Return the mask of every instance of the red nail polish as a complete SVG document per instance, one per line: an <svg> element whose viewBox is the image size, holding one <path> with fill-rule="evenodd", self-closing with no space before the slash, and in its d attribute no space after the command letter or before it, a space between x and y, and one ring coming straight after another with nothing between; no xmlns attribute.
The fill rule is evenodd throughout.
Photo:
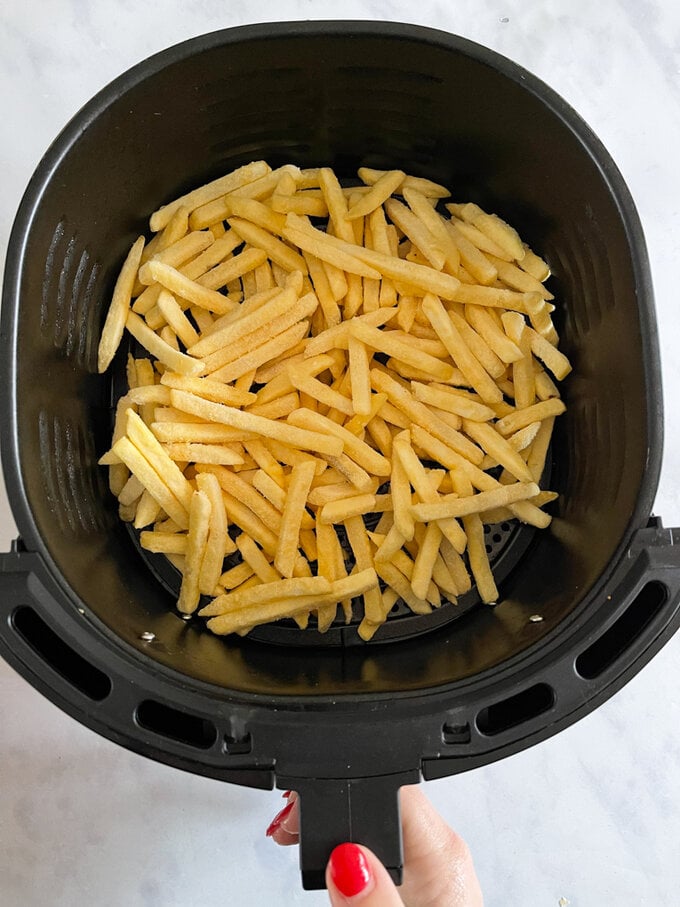
<svg viewBox="0 0 680 907"><path fill-rule="evenodd" d="M287 804L273 819L266 831L266 836L271 836L275 833L292 810L295 800Z"/></svg>
<svg viewBox="0 0 680 907"><path fill-rule="evenodd" d="M333 883L345 897L352 897L363 891L371 881L371 870L362 850L355 843L345 843L336 847L333 851L330 858L330 872Z"/></svg>
<svg viewBox="0 0 680 907"><path fill-rule="evenodd" d="M292 791L288 790L284 792L283 792L282 796L284 799L288 799L290 796Z"/></svg>

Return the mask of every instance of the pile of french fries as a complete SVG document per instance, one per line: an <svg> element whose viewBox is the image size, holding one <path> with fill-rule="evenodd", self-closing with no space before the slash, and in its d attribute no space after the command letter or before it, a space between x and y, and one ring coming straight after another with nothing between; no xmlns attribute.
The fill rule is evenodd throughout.
<svg viewBox="0 0 680 907"><path fill-rule="evenodd" d="M400 599L416 614L426 614L476 587L484 603L499 599L485 546L484 525L514 519L545 529L552 518L541 508L557 495L538 489L555 420L565 409L555 383L571 371L552 322L552 294L543 286L550 270L506 222L472 204L443 203L448 189L400 171L358 170L362 185L343 187L331 169L272 168L258 160L174 200L151 215L152 240L141 237L131 247L116 284L99 345L99 372L107 370L127 330L149 356L127 359L128 392L117 403L112 447L103 457L122 519L134 523L144 549L165 555L183 575L177 607L186 616L198 611L215 634L246 633L259 624L289 618L324 633L339 616L357 623L360 636L369 641Z"/></svg>

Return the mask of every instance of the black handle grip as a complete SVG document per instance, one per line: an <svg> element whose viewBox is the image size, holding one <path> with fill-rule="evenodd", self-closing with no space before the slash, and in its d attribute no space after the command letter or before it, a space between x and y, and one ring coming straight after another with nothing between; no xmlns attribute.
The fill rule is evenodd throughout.
<svg viewBox="0 0 680 907"><path fill-rule="evenodd" d="M338 779L278 778L278 784L297 791L300 798L300 866L304 890L325 889L325 871L330 854L336 845L346 842L361 843L375 852L396 884L401 884L403 861L401 825L398 793L400 786L417 783L420 779L419 771L415 770L392 775L354 779Z"/></svg>

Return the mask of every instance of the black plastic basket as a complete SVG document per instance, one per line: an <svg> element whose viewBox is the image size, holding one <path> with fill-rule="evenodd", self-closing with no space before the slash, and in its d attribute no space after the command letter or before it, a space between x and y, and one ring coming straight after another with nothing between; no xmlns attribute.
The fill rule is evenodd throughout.
<svg viewBox="0 0 680 907"><path fill-rule="evenodd" d="M286 787L301 792L303 884L322 887L327 854L340 840L362 840L399 876L401 860L397 790L402 784L449 775L499 759L552 735L596 707L640 670L677 628L680 579L679 533L650 518L662 453L661 385L651 284L641 227L624 182L605 150L580 118L546 85L499 55L441 31L384 23L323 22L262 25L223 31L189 41L142 62L99 93L67 126L40 163L21 204L8 248L1 325L2 453L8 492L20 534L12 552L0 557L0 653L53 702L98 732L153 759L219 779L263 788ZM455 198L472 200L506 217L551 264L561 342L575 369L563 389L569 411L559 421L553 445L551 486L561 493L551 529L534 535L503 572L499 607L472 606L456 620L409 640L363 645L321 645L314 630L289 647L248 639L218 639L172 612L172 599L119 521L96 458L109 446L112 378L95 374L98 336L118 268L131 241L144 230L147 213L190 187L258 157L305 166L329 164L348 177L360 166L399 167L453 187Z"/></svg>

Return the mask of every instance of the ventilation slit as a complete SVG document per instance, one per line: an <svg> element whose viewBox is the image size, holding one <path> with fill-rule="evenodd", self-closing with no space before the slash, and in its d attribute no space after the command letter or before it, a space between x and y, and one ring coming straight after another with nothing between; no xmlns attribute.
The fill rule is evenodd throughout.
<svg viewBox="0 0 680 907"><path fill-rule="evenodd" d="M89 662L60 638L33 609L27 606L21 606L13 612L11 620L13 628L33 650L50 668L91 700L99 702L107 698L112 688L112 682L108 676Z"/></svg>

